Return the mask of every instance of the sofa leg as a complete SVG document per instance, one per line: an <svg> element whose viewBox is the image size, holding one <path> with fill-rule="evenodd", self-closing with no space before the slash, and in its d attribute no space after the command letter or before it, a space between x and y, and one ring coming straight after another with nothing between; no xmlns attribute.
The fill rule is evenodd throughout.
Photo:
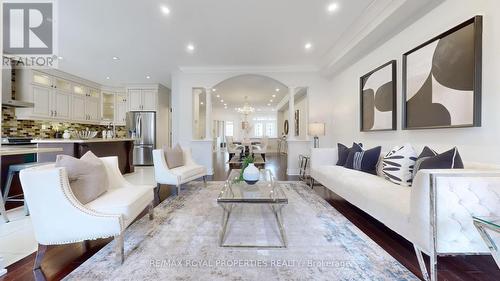
<svg viewBox="0 0 500 281"><path fill-rule="evenodd" d="M429 278L428 272L423 258L422 251L415 245L414 244L414 248L417 258L419 264L423 279L426 281L430 281Z"/></svg>
<svg viewBox="0 0 500 281"><path fill-rule="evenodd" d="M148 205L148 208L149 220L153 220L154 218L154 201L152 202Z"/></svg>
<svg viewBox="0 0 500 281"><path fill-rule="evenodd" d="M207 183L206 176L207 175L203 176L204 187L207 187Z"/></svg>
<svg viewBox="0 0 500 281"><path fill-rule="evenodd" d="M310 181L310 188L313 189L314 185L314 180L311 176Z"/></svg>
<svg viewBox="0 0 500 281"><path fill-rule="evenodd" d="M115 241L115 253L117 262L121 265L124 261L124 242L123 235L124 235L123 233L114 237Z"/></svg>
<svg viewBox="0 0 500 281"><path fill-rule="evenodd" d="M38 248L35 260L33 271L34 277L36 281L44 281L47 279L46 278L41 268L41 266L43 259L48 247L49 246L45 245L38 244Z"/></svg>
<svg viewBox="0 0 500 281"><path fill-rule="evenodd" d="M177 187L177 195L180 195L181 188L181 184L177 184L176 189Z"/></svg>

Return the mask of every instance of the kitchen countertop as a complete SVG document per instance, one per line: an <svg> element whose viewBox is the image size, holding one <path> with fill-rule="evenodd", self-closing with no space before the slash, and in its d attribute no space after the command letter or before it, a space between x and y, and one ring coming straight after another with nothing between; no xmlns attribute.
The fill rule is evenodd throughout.
<svg viewBox="0 0 500 281"><path fill-rule="evenodd" d="M79 139L35 139L30 141L33 143L87 143L106 142L113 142L130 141L134 141L137 139L131 138L116 138L110 139L94 138L92 139L85 140Z"/></svg>
<svg viewBox="0 0 500 281"><path fill-rule="evenodd" d="M11 146L1 146L0 149L0 156L22 155L25 154L45 153L56 152L60 152L64 150L61 148L45 148L29 147L15 146L17 147Z"/></svg>

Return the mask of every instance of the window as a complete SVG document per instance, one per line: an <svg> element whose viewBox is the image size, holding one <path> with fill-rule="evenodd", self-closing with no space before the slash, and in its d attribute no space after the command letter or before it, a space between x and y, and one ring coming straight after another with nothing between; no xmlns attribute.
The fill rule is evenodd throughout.
<svg viewBox="0 0 500 281"><path fill-rule="evenodd" d="M265 131L265 135L268 137L275 137L276 135L276 123L274 122L267 122L266 124Z"/></svg>
<svg viewBox="0 0 500 281"><path fill-rule="evenodd" d="M262 137L263 135L263 124L261 123L255 123L254 128L254 136L257 137Z"/></svg>
<svg viewBox="0 0 500 281"><path fill-rule="evenodd" d="M234 126L232 121L226 121L225 134L225 136L229 136L232 137L234 133Z"/></svg>
<svg viewBox="0 0 500 281"><path fill-rule="evenodd" d="M277 137L277 124L276 117L272 116L260 116L258 117L254 117L253 120L253 125L254 131L253 137L262 137L266 136L272 138Z"/></svg>

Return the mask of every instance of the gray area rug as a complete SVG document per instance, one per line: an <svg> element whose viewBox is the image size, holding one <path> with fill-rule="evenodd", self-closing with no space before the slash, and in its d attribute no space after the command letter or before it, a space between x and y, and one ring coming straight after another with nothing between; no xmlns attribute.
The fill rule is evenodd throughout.
<svg viewBox="0 0 500 281"><path fill-rule="evenodd" d="M288 248L280 249L220 248L218 242L222 219L222 210L215 201L222 186L222 182L208 182L207 188L200 182L193 182L183 186L180 196L168 199L155 208L155 219L151 222L146 215L127 229L125 236L125 261L122 266L117 263L114 256L114 242L110 243L65 278L68 280L267 280L418 280L415 276L304 184L299 182L280 182L289 200L289 204L283 210L284 221L288 242ZM234 210L228 226L228 236L226 242L265 243L279 243L279 230L272 213L267 206L246 205Z"/></svg>

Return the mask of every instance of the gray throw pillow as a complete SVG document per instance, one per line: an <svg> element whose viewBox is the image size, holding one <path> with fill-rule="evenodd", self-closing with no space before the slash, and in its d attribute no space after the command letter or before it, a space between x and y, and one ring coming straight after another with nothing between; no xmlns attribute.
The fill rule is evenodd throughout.
<svg viewBox="0 0 500 281"><path fill-rule="evenodd" d="M165 157L167 164L168 168L171 169L182 166L184 165L183 152L182 148L178 143L174 148L170 148L164 145L163 149L164 151Z"/></svg>
<svg viewBox="0 0 500 281"><path fill-rule="evenodd" d="M55 167L63 167L66 169L71 189L77 200L82 204L86 204L96 199L106 191L109 185L105 165L99 158L89 151L79 159L66 155L57 155Z"/></svg>

